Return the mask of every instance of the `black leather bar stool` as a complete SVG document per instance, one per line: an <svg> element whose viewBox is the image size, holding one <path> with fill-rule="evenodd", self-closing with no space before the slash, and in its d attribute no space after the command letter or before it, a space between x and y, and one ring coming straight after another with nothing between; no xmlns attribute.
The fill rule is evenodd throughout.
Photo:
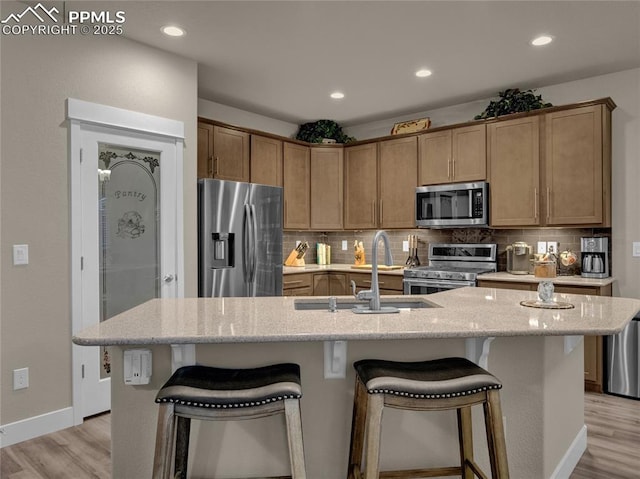
<svg viewBox="0 0 640 479"><path fill-rule="evenodd" d="M381 477L403 478L457 476L467 479L486 477L475 462L473 456L471 405L483 404L492 479L505 479L509 477L504 433L499 395L499 390L502 386L497 378L472 362L462 358L447 358L421 362L399 362L371 359L355 362L356 380L348 475L348 479L377 479ZM384 406L400 409L418 411L430 411L456 409L457 413L461 466L393 471L379 471L379 461L382 415ZM362 471L363 461L366 467Z"/></svg>
<svg viewBox="0 0 640 479"><path fill-rule="evenodd" d="M156 401L159 405L153 475L153 479L186 479L188 458L190 423L191 419L206 420L240 420L257 418L278 414L285 414L292 475L293 479L306 479L299 400L302 396L299 365L287 363L250 369L225 369L202 366L188 366L178 369L157 393ZM175 463L173 475L170 470L175 448Z"/></svg>

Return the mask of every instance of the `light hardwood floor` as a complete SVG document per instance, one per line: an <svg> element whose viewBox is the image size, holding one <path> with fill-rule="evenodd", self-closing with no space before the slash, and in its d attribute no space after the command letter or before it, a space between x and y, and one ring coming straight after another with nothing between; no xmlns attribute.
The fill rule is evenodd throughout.
<svg viewBox="0 0 640 479"><path fill-rule="evenodd" d="M0 479L109 479L111 470L110 461L110 414L104 414L90 419L80 426L71 428L18 444L0 449ZM640 401L612 396L587 393L585 399L585 419L588 429L588 443L587 450L569 479L640 479ZM539 479L535 478L513 478L518 479Z"/></svg>

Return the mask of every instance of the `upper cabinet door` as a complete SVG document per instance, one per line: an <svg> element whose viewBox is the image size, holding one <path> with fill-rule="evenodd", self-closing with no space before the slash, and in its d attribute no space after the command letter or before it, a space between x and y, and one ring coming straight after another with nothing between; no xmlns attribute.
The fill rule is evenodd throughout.
<svg viewBox="0 0 640 479"><path fill-rule="evenodd" d="M383 141L379 142L379 206L378 210L379 218L378 223L381 228L412 228L416 227L415 206L415 189L417 185L418 153L417 136Z"/></svg>
<svg viewBox="0 0 640 479"><path fill-rule="evenodd" d="M197 178L213 178L213 125L199 122L198 125L198 145L197 168Z"/></svg>
<svg viewBox="0 0 640 479"><path fill-rule="evenodd" d="M310 229L310 148L306 146L285 142L283 146L283 176L284 198L284 228L289 229Z"/></svg>
<svg viewBox="0 0 640 479"><path fill-rule="evenodd" d="M486 179L486 165L487 161L486 148L486 128L484 124L452 129L452 150L453 156L451 176L454 182L463 182L482 181Z"/></svg>
<svg viewBox="0 0 640 479"><path fill-rule="evenodd" d="M429 133L425 133L419 136L419 185L427 185L479 181L486 180L486 128L484 124L436 131Z"/></svg>
<svg viewBox="0 0 640 479"><path fill-rule="evenodd" d="M546 179L545 198L547 206L546 225L605 224L603 213L603 135L603 104L550 113L545 115L546 143Z"/></svg>
<svg viewBox="0 0 640 479"><path fill-rule="evenodd" d="M213 126L213 177L220 179L244 182L250 181L250 135L245 132L218 126Z"/></svg>
<svg viewBox="0 0 640 479"><path fill-rule="evenodd" d="M310 182L311 200L311 229L324 230L343 229L343 184L344 170L343 151L342 147L312 147L311 152Z"/></svg>
<svg viewBox="0 0 640 479"><path fill-rule="evenodd" d="M251 163L250 161L251 182L256 183L274 186L283 186L283 144L281 140L252 134L251 137Z"/></svg>
<svg viewBox="0 0 640 479"><path fill-rule="evenodd" d="M489 160L490 224L495 227L504 226L529 226L540 225L540 171L539 148L539 116L523 118L492 123L488 126Z"/></svg>
<svg viewBox="0 0 640 479"><path fill-rule="evenodd" d="M423 185L442 184L451 182L452 156L452 134L451 130L442 130L434 132L419 135L419 160L418 173L419 173L418 184Z"/></svg>
<svg viewBox="0 0 640 479"><path fill-rule="evenodd" d="M344 229L368 229L377 227L377 203L378 191L377 168L377 143L368 143L355 146L348 146L344 148L345 176L344 203Z"/></svg>

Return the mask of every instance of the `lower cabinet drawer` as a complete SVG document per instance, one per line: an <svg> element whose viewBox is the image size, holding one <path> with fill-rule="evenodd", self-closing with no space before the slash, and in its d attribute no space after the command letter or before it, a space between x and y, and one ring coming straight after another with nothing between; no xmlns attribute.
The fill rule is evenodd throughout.
<svg viewBox="0 0 640 479"><path fill-rule="evenodd" d="M379 274L378 279L381 294L402 294L403 290L403 276L399 275ZM348 276L350 281L355 281L357 289L371 289L371 275L363 273L352 273Z"/></svg>

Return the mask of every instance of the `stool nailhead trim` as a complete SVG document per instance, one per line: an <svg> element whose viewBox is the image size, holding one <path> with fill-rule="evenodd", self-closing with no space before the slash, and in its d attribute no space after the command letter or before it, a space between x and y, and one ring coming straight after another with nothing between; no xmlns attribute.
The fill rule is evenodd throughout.
<svg viewBox="0 0 640 479"><path fill-rule="evenodd" d="M422 399L436 399L456 397L463 396L480 392L484 392L491 389L501 389L503 385L498 385L494 386L486 386L481 388L454 393L438 394L419 394L402 391L376 389L368 390L368 394L390 394L398 396L403 396Z"/></svg>
<svg viewBox="0 0 640 479"><path fill-rule="evenodd" d="M213 404L207 403L200 403L169 398L164 398L160 400L156 400L156 403L165 403L169 402L187 406L211 408L232 408L253 407L287 399L300 399L302 395L285 395L271 398L267 398L261 401L257 401L248 403Z"/></svg>

